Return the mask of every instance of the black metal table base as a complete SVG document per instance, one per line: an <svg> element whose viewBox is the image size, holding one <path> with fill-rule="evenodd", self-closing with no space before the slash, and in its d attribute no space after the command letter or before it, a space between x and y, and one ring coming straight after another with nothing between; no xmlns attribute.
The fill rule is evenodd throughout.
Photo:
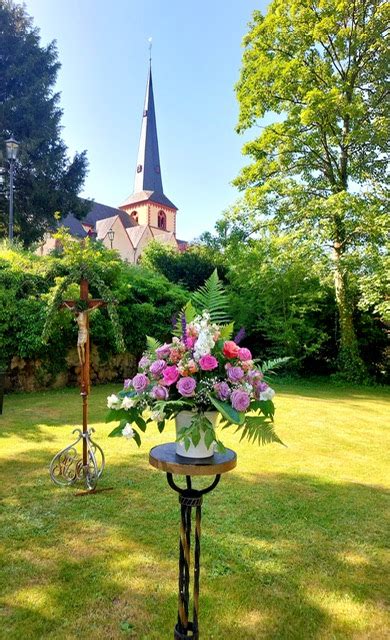
<svg viewBox="0 0 390 640"><path fill-rule="evenodd" d="M217 474L211 486L201 490L192 489L191 476L186 476L187 489L183 489L175 484L171 473L167 473L167 480L170 487L179 493L179 502L181 506L181 518L179 552L179 589L178 620L174 632L174 640L186 640L190 639L199 640L198 616L199 598L200 546L201 526L201 508L203 495L213 490L217 485L221 476ZM190 598L189 594L190 582L191 536L192 508L196 508L195 521L194 550L194 579L193 602L193 620L189 622L189 608Z"/></svg>

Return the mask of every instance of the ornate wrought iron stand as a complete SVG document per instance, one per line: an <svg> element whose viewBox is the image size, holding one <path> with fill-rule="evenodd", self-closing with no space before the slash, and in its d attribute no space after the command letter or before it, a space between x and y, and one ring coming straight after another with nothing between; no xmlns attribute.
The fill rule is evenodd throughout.
<svg viewBox="0 0 390 640"><path fill-rule="evenodd" d="M199 639L198 613L199 609L200 550L201 522L201 507L204 495L212 491L218 484L222 474L234 468L237 460L235 452L229 449L223 454L216 454L211 458L206 460L196 459L188 459L175 455L176 443L169 443L155 447L150 451L149 460L150 464L166 473L169 486L179 494L179 501L181 508L180 540L179 545L179 587L178 620L174 630L174 640ZM189 620L190 590L191 534L192 509L196 509L195 520L194 551L194 571L193 612L192 621ZM208 487L199 490L192 488L192 476L205 476L207 475L215 475L215 479ZM186 488L179 487L173 479L173 474L186 475Z"/></svg>
<svg viewBox="0 0 390 640"><path fill-rule="evenodd" d="M81 369L81 390L83 419L82 424L82 430L76 428L72 433L78 433L76 441L64 448L55 455L50 464L50 475L53 482L60 486L67 486L72 485L83 478L88 491L95 491L98 480L104 471L105 461L103 450L90 438L95 429L88 428L88 396L90 389L90 355L89 322L88 311L106 304L102 299L89 299L89 287L87 279L83 279L80 283L80 300L84 302L85 308L85 315L84 334L79 332L78 347ZM61 306L77 313L76 301L66 300ZM78 452L76 446L82 442L82 457Z"/></svg>

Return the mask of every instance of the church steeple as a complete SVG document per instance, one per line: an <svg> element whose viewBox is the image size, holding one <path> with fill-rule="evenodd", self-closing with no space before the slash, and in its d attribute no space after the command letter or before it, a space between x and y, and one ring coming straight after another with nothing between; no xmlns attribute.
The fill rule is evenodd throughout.
<svg viewBox="0 0 390 640"><path fill-rule="evenodd" d="M134 185L134 193L138 193L144 191L152 191L156 194L163 194L163 190L160 165L158 141L155 110L152 78L151 61L150 63L146 91L143 114L135 178Z"/></svg>

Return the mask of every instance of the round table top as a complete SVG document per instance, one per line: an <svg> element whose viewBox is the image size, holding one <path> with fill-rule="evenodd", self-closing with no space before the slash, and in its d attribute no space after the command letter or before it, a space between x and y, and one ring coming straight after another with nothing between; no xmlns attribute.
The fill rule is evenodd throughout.
<svg viewBox="0 0 390 640"><path fill-rule="evenodd" d="M237 461L236 453L230 449L226 449L225 454L215 453L212 457L205 459L198 459L181 457L176 454L176 443L168 443L156 446L150 450L149 457L149 463L156 468L167 473L190 476L195 476L218 475L229 471L236 467Z"/></svg>

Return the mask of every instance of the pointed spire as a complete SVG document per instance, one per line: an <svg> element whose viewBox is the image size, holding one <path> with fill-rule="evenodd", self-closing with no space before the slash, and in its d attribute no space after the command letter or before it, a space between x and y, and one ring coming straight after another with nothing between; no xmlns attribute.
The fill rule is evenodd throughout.
<svg viewBox="0 0 390 640"><path fill-rule="evenodd" d="M150 46L150 60L143 115L136 170L134 185L134 193L145 191L151 191L163 194L160 165L155 111L152 78L151 61L151 44Z"/></svg>

